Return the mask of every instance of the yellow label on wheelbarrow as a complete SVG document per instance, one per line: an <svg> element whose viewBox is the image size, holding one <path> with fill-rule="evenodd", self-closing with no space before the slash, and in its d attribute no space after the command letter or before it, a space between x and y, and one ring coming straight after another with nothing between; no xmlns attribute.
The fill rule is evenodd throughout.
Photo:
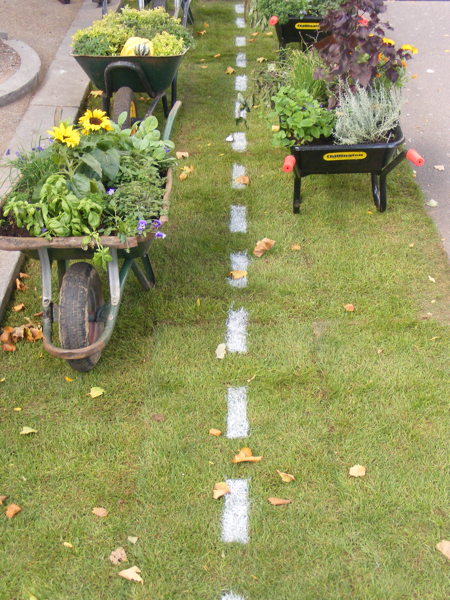
<svg viewBox="0 0 450 600"><path fill-rule="evenodd" d="M298 22L296 23L295 24L295 28L299 30L319 30L320 28L320 22Z"/></svg>
<svg viewBox="0 0 450 600"><path fill-rule="evenodd" d="M323 159L326 161L352 160L361 160L367 157L367 152L349 152L334 152L323 155Z"/></svg>

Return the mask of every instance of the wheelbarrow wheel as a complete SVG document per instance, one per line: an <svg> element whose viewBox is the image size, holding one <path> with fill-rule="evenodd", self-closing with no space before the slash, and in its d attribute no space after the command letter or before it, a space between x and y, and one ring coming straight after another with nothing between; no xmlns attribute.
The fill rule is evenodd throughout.
<svg viewBox="0 0 450 600"><path fill-rule="evenodd" d="M100 336L104 328L104 323L95 320L97 311L104 304L101 283L98 273L89 263L79 262L70 265L63 278L60 290L59 331L61 346L66 349L83 348L95 342ZM73 369L82 372L87 372L95 366L101 355L100 351L88 357L67 361Z"/></svg>
<svg viewBox="0 0 450 600"><path fill-rule="evenodd" d="M127 112L127 116L122 126L123 129L130 128L133 123L136 119L136 109L134 101L134 91L129 87L120 87L114 95L113 106L111 113L111 119L117 123L119 115L123 112Z"/></svg>

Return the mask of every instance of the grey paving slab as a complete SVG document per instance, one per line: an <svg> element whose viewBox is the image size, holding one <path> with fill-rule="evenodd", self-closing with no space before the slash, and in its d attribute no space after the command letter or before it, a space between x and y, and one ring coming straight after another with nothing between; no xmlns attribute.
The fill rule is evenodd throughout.
<svg viewBox="0 0 450 600"><path fill-rule="evenodd" d="M37 85L41 66L41 62L37 53L27 44L19 40L9 40L4 42L16 51L20 58L21 63L17 72L0 84L0 106L8 104L14 101L30 91Z"/></svg>

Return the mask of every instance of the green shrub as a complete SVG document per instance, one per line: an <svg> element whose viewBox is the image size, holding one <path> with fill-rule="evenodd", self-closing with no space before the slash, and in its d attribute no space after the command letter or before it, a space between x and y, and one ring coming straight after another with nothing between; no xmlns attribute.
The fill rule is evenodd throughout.
<svg viewBox="0 0 450 600"><path fill-rule="evenodd" d="M340 6L343 0L251 0L249 12L251 23L253 27L257 26L266 27L268 19L272 16L277 16L281 25L286 23L289 17L296 17L301 18L307 15L317 17L322 17L330 10L334 10Z"/></svg>

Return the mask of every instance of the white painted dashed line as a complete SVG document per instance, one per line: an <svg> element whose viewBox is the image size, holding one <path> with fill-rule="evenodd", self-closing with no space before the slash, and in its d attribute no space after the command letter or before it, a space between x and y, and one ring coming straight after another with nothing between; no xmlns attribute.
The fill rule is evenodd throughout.
<svg viewBox="0 0 450 600"><path fill-rule="evenodd" d="M236 36L235 41L235 46L238 47L245 47L246 45L246 38L243 36Z"/></svg>
<svg viewBox="0 0 450 600"><path fill-rule="evenodd" d="M231 233L247 233L247 207L240 205L231 205L230 210L230 220L229 229Z"/></svg>
<svg viewBox="0 0 450 600"><path fill-rule="evenodd" d="M245 109L241 109L241 104L238 100L235 103L235 109L234 113L235 115L235 119L242 119L246 120L247 116L247 112Z"/></svg>
<svg viewBox="0 0 450 600"><path fill-rule="evenodd" d="M247 148L247 140L245 132L234 132L233 135L232 149L235 151L240 152L245 152Z"/></svg>
<svg viewBox="0 0 450 600"><path fill-rule="evenodd" d="M236 56L236 66L242 68L246 68L247 64L247 60L246 55L245 53L238 53Z"/></svg>
<svg viewBox="0 0 450 600"><path fill-rule="evenodd" d="M233 480L226 480L231 492L224 496L224 509L222 519L222 541L226 543L238 542L244 544L249 543L249 480L245 479L237 479Z"/></svg>
<svg viewBox="0 0 450 600"><path fill-rule="evenodd" d="M244 14L244 4L236 4L235 6L235 10L236 14Z"/></svg>
<svg viewBox="0 0 450 600"><path fill-rule="evenodd" d="M243 596L236 594L233 592L226 592L221 598L221 600L245 600L245 598Z"/></svg>
<svg viewBox="0 0 450 600"><path fill-rule="evenodd" d="M247 416L247 387L230 387L227 391L227 403L228 407L227 418L227 428L226 437L230 439L246 438L249 434L249 424Z"/></svg>
<svg viewBox="0 0 450 600"><path fill-rule="evenodd" d="M245 75L237 75L235 79L235 90L238 91L246 91L247 89L247 76Z"/></svg>
<svg viewBox="0 0 450 600"><path fill-rule="evenodd" d="M239 252L237 253L232 253L230 256L230 261L231 271L247 271L249 263L250 262L246 252ZM228 279L229 284L233 287L238 288L243 288L247 287L248 283L248 277L243 277L238 279Z"/></svg>
<svg viewBox="0 0 450 600"><path fill-rule="evenodd" d="M236 27L239 29L245 28L245 22L244 18L240 17L237 17L235 21Z"/></svg>
<svg viewBox="0 0 450 600"><path fill-rule="evenodd" d="M238 353L242 354L247 352L247 334L248 312L243 308L236 310L230 308L227 320L226 343L228 353Z"/></svg>
<svg viewBox="0 0 450 600"><path fill-rule="evenodd" d="M233 189L245 189L246 185L242 183L239 183L235 180L239 177L246 175L246 169L244 166L236 164L233 164L232 173L232 184L231 184Z"/></svg>

